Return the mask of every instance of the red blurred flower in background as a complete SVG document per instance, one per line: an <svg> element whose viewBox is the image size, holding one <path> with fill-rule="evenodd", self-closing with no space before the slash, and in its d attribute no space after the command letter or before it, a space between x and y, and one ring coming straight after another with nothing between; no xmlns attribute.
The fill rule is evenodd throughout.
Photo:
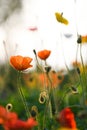
<svg viewBox="0 0 87 130"><path fill-rule="evenodd" d="M38 55L38 57L42 60L46 60L50 55L51 51L49 50L43 50L39 51L37 55Z"/></svg>
<svg viewBox="0 0 87 130"><path fill-rule="evenodd" d="M10 58L10 62L11 66L15 68L17 70L22 71L27 69L33 66L30 64L32 60L33 59L29 57L25 57L18 55L16 56L11 56Z"/></svg>
<svg viewBox="0 0 87 130"><path fill-rule="evenodd" d="M39 29L35 26L36 27L30 27L27 29L33 32L38 30Z"/></svg>
<svg viewBox="0 0 87 130"><path fill-rule="evenodd" d="M72 112L70 108L66 108L62 110L59 115L57 119L58 122L60 123L61 127L67 128L71 128L75 130L76 130L76 122L74 117L74 113Z"/></svg>
<svg viewBox="0 0 87 130"><path fill-rule="evenodd" d="M23 121L19 119L18 118L17 114L15 112L11 112L7 111L4 107L0 106L0 125L2 125L4 129L5 130L30 130L35 126L37 125L37 122L34 118L30 117L27 121Z"/></svg>

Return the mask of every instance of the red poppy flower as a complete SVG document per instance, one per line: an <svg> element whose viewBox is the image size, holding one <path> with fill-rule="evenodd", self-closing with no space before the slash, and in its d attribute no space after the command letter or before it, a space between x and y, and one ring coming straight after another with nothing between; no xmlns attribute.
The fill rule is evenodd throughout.
<svg viewBox="0 0 87 130"><path fill-rule="evenodd" d="M4 126L5 130L31 130L35 125L36 127L37 123L34 118L30 117L32 118L30 118L26 121L18 120L20 119L14 120L9 120L5 122Z"/></svg>
<svg viewBox="0 0 87 130"><path fill-rule="evenodd" d="M13 122L18 119L18 117L16 113L14 112L8 112L4 107L0 106L0 124L5 125L7 121L12 122Z"/></svg>
<svg viewBox="0 0 87 130"><path fill-rule="evenodd" d="M27 120L28 121L23 121L19 119L18 118L17 114L14 112L8 112L4 107L0 106L0 124L3 126L4 130L30 130L35 126L37 125L37 121L33 118L32 117Z"/></svg>
<svg viewBox="0 0 87 130"><path fill-rule="evenodd" d="M46 60L49 56L51 52L50 50L42 50L38 52L38 57L43 60Z"/></svg>
<svg viewBox="0 0 87 130"><path fill-rule="evenodd" d="M0 107L0 124L3 124L5 119L6 119L6 115L5 117L6 113L7 113L5 108L1 106Z"/></svg>
<svg viewBox="0 0 87 130"><path fill-rule="evenodd" d="M62 110L59 115L58 120L60 123L61 127L68 128L74 128L72 129L76 130L76 123L74 117L74 115L70 108L66 108Z"/></svg>
<svg viewBox="0 0 87 130"><path fill-rule="evenodd" d="M33 66L30 64L32 60L33 59L29 57L25 57L18 55L16 56L11 56L10 59L10 64L17 70L22 71L27 69Z"/></svg>

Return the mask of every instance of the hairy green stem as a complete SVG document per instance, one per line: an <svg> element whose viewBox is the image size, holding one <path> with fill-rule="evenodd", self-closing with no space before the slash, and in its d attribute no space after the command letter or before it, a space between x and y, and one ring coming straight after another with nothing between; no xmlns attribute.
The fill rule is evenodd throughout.
<svg viewBox="0 0 87 130"><path fill-rule="evenodd" d="M18 91L23 104L25 109L27 118L31 117L30 116L30 114L27 104L26 99L23 93L23 91L21 85L21 78L20 80L21 76L21 72L18 72L18 82L17 80L18 86L17 84L18 88Z"/></svg>

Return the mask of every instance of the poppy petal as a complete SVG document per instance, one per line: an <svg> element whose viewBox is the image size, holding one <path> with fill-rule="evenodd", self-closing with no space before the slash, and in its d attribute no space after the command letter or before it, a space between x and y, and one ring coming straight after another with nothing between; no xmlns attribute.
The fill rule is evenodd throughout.
<svg viewBox="0 0 87 130"><path fill-rule="evenodd" d="M38 52L38 57L43 60L46 60L49 56L51 52L50 50L43 50Z"/></svg>
<svg viewBox="0 0 87 130"><path fill-rule="evenodd" d="M22 68L23 57L18 55L19 56L11 56L10 61L10 63L15 69L19 70L23 69Z"/></svg>
<svg viewBox="0 0 87 130"><path fill-rule="evenodd" d="M24 70L31 67L33 66L31 65L30 64L32 60L32 58L28 57L24 57L22 63L22 70Z"/></svg>
<svg viewBox="0 0 87 130"><path fill-rule="evenodd" d="M32 60L32 58L28 57L24 57L19 55L17 56L11 56L10 61L10 63L12 66L13 67L17 70L22 71L31 67L33 66L31 65L30 64Z"/></svg>

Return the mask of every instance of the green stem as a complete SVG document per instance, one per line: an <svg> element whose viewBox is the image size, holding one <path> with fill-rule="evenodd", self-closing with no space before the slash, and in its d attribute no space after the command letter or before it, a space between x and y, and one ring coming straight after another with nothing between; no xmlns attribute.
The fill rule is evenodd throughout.
<svg viewBox="0 0 87 130"><path fill-rule="evenodd" d="M76 62L77 64L78 54L79 44L77 44L76 56Z"/></svg>
<svg viewBox="0 0 87 130"><path fill-rule="evenodd" d="M83 99L84 101L82 102L85 103L85 93L86 91L84 87L85 87L86 79L85 67L84 64L82 54L81 49L82 45L80 43L80 54L82 66L84 75L84 77L83 79L80 75L80 79L82 83L82 87ZM86 104L84 104L84 105L85 105Z"/></svg>
<svg viewBox="0 0 87 130"><path fill-rule="evenodd" d="M60 106L62 102L66 95L70 90L68 90L70 89L66 90L61 98L61 99L59 103Z"/></svg>
<svg viewBox="0 0 87 130"><path fill-rule="evenodd" d="M21 82L20 84L21 80L20 77L21 79L21 75L20 74L22 73L18 72L18 90L19 94L24 106L26 113L27 118L31 117L30 116L30 113L27 105L25 97L23 93L22 87L21 86Z"/></svg>
<svg viewBox="0 0 87 130"><path fill-rule="evenodd" d="M53 99L54 103L55 103L53 91L51 90L53 90L52 83L51 79L50 78L49 73L46 73L48 80L50 84L48 92L49 97L48 102L50 114L51 119L52 117L52 109L51 96L53 96Z"/></svg>

